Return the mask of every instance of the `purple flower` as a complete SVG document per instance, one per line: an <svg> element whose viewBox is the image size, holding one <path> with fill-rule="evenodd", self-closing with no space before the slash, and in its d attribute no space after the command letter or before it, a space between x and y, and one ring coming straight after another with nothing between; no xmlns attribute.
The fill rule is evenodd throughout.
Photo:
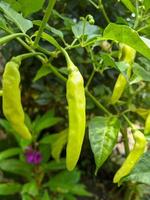
<svg viewBox="0 0 150 200"><path fill-rule="evenodd" d="M34 149L30 146L30 147L27 148L25 152L26 161L30 164L35 164L36 165L40 164L42 160L42 156L40 152L39 151Z"/></svg>

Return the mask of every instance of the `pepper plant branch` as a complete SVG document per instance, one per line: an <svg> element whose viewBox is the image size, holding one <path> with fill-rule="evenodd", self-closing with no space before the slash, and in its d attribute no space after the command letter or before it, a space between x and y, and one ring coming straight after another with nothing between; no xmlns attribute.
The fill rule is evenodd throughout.
<svg viewBox="0 0 150 200"><path fill-rule="evenodd" d="M99 8L97 4L91 0L87 0L97 9Z"/></svg>
<svg viewBox="0 0 150 200"><path fill-rule="evenodd" d="M56 69L53 65L49 63L48 66L49 68L50 66L51 71L60 79L64 82L67 82L67 79Z"/></svg>
<svg viewBox="0 0 150 200"><path fill-rule="evenodd" d="M37 52L33 49L31 48L33 47L31 47L25 42L20 38L18 37L15 39L26 49L32 53L36 53ZM38 55L35 56L43 63L45 62L45 59L42 57ZM6 30L4 31L10 34L13 34L13 32L9 30Z"/></svg>
<svg viewBox="0 0 150 200"><path fill-rule="evenodd" d="M51 12L55 4L56 0L49 0L48 7L47 8L44 16L40 27L37 35L34 42L34 47L36 48L39 42L41 35L45 28L46 24L48 21L51 14Z"/></svg>
<svg viewBox="0 0 150 200"><path fill-rule="evenodd" d="M136 29L138 26L140 20L139 11L139 5L138 0L136 0L136 16L135 21L133 27L133 29Z"/></svg>
<svg viewBox="0 0 150 200"><path fill-rule="evenodd" d="M110 24L110 21L107 14L103 5L102 0L98 0L98 7L102 12L108 24L109 22Z"/></svg>
<svg viewBox="0 0 150 200"><path fill-rule="evenodd" d="M97 104L97 107L104 111L104 112L110 116L111 115L112 115L99 101L87 90L89 89L85 89L85 92L87 95L88 96L91 98L91 101L92 99L95 104L96 106Z"/></svg>
<svg viewBox="0 0 150 200"><path fill-rule="evenodd" d="M87 88L88 88L95 74L96 65L95 67L95 65L93 53L90 48L87 47L88 52L89 51L91 59L93 65L93 69L91 74L87 82L86 87Z"/></svg>
<svg viewBox="0 0 150 200"><path fill-rule="evenodd" d="M126 155L127 157L130 151L129 146L127 133L126 129L122 129L121 131L123 138L123 139L125 150Z"/></svg>
<svg viewBox="0 0 150 200"><path fill-rule="evenodd" d="M133 130L137 129L135 127L129 119L124 113L123 115L122 115L127 122Z"/></svg>
<svg viewBox="0 0 150 200"><path fill-rule="evenodd" d="M87 82L86 87L87 88L88 88L95 74L95 69L93 68L92 72Z"/></svg>

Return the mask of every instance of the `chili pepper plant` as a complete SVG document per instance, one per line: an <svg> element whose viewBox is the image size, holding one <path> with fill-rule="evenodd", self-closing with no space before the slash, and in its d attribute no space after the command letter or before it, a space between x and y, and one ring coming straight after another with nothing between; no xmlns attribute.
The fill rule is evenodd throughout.
<svg viewBox="0 0 150 200"><path fill-rule="evenodd" d="M33 200L81 200L88 199L145 200L150 198L150 155L149 151L150 131L150 22L150 0L88 0L84 1L62 0L40 0L36 1L22 0L1 0L0 5L0 44L1 48L0 75L0 99L1 103L0 114L0 199Z"/></svg>

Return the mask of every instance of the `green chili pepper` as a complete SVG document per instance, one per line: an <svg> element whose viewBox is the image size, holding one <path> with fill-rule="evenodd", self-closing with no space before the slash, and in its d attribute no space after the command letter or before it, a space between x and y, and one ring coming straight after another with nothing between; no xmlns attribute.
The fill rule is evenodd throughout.
<svg viewBox="0 0 150 200"><path fill-rule="evenodd" d="M149 114L147 116L145 123L144 133L145 135L149 135L150 133L150 111Z"/></svg>
<svg viewBox="0 0 150 200"><path fill-rule="evenodd" d="M3 103L3 112L6 118L11 124L15 131L19 134L25 139L31 140L31 135L28 129L24 123L24 113L21 102L21 94L19 86L20 84L20 78L19 67L21 63L21 61L19 58L16 60L12 60L7 63L5 67L5 71L4 71L2 84L3 86L3 97L2 95Z"/></svg>
<svg viewBox="0 0 150 200"><path fill-rule="evenodd" d="M73 170L77 163L80 155L81 150L85 132L86 120L86 105L85 94L83 77L82 76L78 69L73 63L66 52L63 51L66 57L68 70L69 72L66 89L67 90L67 94L66 95L68 104L69 124L68 137L67 150L66 161L67 169L69 170Z"/></svg>
<svg viewBox="0 0 150 200"><path fill-rule="evenodd" d="M120 73L115 84L112 95L111 100L110 99L111 104L115 104L120 98L121 97L124 90L126 86L127 82L127 80L125 76L121 73ZM132 66L133 62L134 62L135 54L136 53L134 49L124 44L122 44L121 47L121 55L122 53L120 60L123 61L124 61L129 64L129 67L127 71L127 78L130 78Z"/></svg>
<svg viewBox="0 0 150 200"><path fill-rule="evenodd" d="M113 182L116 183L120 182L121 178L122 178L130 173L131 171L134 167L136 163L137 163L144 152L146 147L146 140L143 133L138 130L136 130L133 134L133 135L135 142L133 149L132 149L126 159L121 167L116 173L114 177Z"/></svg>

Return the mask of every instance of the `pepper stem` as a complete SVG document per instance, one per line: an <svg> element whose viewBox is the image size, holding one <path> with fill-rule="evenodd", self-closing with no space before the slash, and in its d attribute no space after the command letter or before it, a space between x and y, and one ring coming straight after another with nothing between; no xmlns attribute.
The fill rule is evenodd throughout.
<svg viewBox="0 0 150 200"><path fill-rule="evenodd" d="M39 55L43 56L47 59L45 55L44 54L39 52L34 52L36 53L26 53L12 58L12 59L14 62L19 63L23 60L31 57Z"/></svg>
<svg viewBox="0 0 150 200"><path fill-rule="evenodd" d="M68 69L71 70L75 69L76 68L74 64L70 58L67 52L64 48L61 48L61 50L64 55L66 59Z"/></svg>

